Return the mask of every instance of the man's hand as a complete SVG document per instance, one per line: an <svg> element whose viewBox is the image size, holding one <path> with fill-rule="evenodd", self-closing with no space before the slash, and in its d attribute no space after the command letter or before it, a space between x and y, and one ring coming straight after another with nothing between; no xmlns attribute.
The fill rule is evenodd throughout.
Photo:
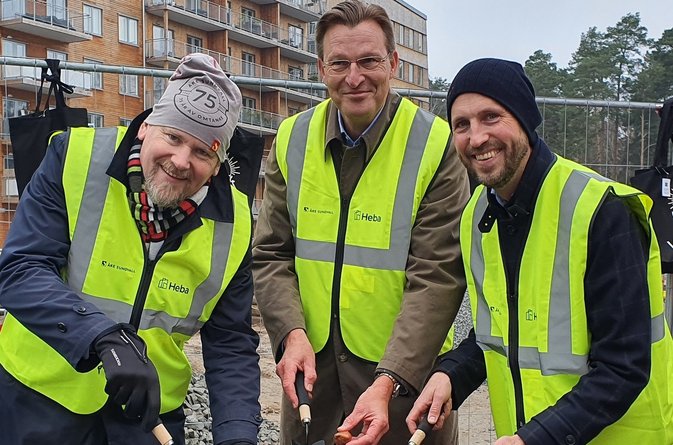
<svg viewBox="0 0 673 445"><path fill-rule="evenodd" d="M428 423L433 424L433 429L438 429L442 428L446 415L451 412L452 407L451 392L452 388L450 378L445 374L441 372L436 372L430 378L417 399L407 417L406 422L410 432L413 434L416 430L421 419L427 412Z"/></svg>
<svg viewBox="0 0 673 445"><path fill-rule="evenodd" d="M298 400L295 388L295 379L298 371L303 371L304 375L304 385L310 397L317 376L315 366L315 354L304 330L300 329L294 329L288 334L284 340L284 351L281 359L276 368L276 373L280 378L284 392L292 404L293 408L298 408Z"/></svg>
<svg viewBox="0 0 673 445"><path fill-rule="evenodd" d="M337 431L350 431L362 422L362 432L349 443L349 445L370 445L377 444L381 438L389 429L388 410L388 405L393 392L393 383L387 376L379 376L368 389L364 391L358 399L352 413L346 418L341 426L337 428Z"/></svg>
<svg viewBox="0 0 673 445"><path fill-rule="evenodd" d="M95 350L102 362L107 382L104 390L116 404L124 407L124 414L130 419L139 420L143 429L147 432L151 431L159 422L160 402L160 388L157 371L147 356L145 344L141 338L137 336L130 325L118 325L118 328L102 335L94 343Z"/></svg>
<svg viewBox="0 0 673 445"><path fill-rule="evenodd" d="M514 436L504 436L496 440L497 441L493 444L496 445L525 445L524 441L517 435L512 435Z"/></svg>

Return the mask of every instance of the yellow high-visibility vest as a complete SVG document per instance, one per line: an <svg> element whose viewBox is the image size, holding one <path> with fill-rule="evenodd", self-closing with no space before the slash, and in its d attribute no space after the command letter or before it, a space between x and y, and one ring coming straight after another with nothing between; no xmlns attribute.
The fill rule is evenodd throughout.
<svg viewBox="0 0 673 445"><path fill-rule="evenodd" d="M350 351L363 359L378 362L382 357L400 307L406 281L405 273L412 228L419 205L437 170L447 145L450 131L446 122L422 110L406 99L402 99L396 114L375 153L367 164L349 202L341 198L331 154L325 152L325 131L329 99L312 109L285 120L279 129L276 141L278 164L287 185L288 207L295 240L295 263L308 337L315 351L321 350L328 340L332 313L337 315L343 340ZM451 349L452 331L442 350ZM333 312L331 304L338 305Z"/></svg>
<svg viewBox="0 0 673 445"><path fill-rule="evenodd" d="M69 131L63 178L71 244L67 268L63 273L63 279L71 289L103 311L108 317L117 322L129 322L136 295L142 291L147 294L138 332L147 344L148 355L158 372L161 390L161 412L173 411L184 403L191 376L191 367L182 349L186 340L196 333L209 318L217 302L239 267L248 249L251 232L250 212L246 195L231 186L235 217L234 223L225 223L202 218L202 225L184 235L178 249L163 254L153 262L145 259L144 246L135 222L130 213L125 186L104 173L127 128L119 127L105 129L73 128ZM26 328L9 314L0 333L0 362L6 370L25 385L57 402L74 413L89 414L99 410L107 400L104 371L96 369L86 373L76 372L60 354Z"/></svg>
<svg viewBox="0 0 673 445"><path fill-rule="evenodd" d="M581 377L587 373L592 333L588 330L584 297L584 285L590 229L594 217L607 193L613 193L623 199L639 220L648 235L650 254L647 266L651 313L652 347L651 377L648 384L627 412L620 420L604 429L591 443L607 445L633 443L644 445L673 444L673 341L664 317L664 306L661 291L661 271L658 245L649 220L651 201L646 195L628 186L610 181L585 167L559 157L545 178L535 205L532 224L524 249L520 267L517 294L518 315L516 320L509 319L507 283L499 241L497 222L486 234L479 231L478 224L488 204L485 187L479 186L465 209L461 222L461 244L477 342L484 352L492 411L498 436L514 434L517 429L514 383L508 360L511 353L508 334L510 323L518 323L518 347L516 351L520 372L525 422L555 403L575 386Z"/></svg>

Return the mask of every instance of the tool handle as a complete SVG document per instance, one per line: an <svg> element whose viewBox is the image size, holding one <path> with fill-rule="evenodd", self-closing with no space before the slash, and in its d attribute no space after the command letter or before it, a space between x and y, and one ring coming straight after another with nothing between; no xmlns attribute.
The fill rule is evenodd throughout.
<svg viewBox="0 0 673 445"><path fill-rule="evenodd" d="M407 445L420 445L423 441L430 433L432 431L433 425L429 424L425 415L421 421L416 430L410 439Z"/></svg>
<svg viewBox="0 0 673 445"><path fill-rule="evenodd" d="M295 384L295 388L299 402L299 405L310 405L308 394L304 385L304 374L301 370L296 373Z"/></svg>
<svg viewBox="0 0 673 445"><path fill-rule="evenodd" d="M158 441L162 445L173 445L174 443L172 437L166 428L162 423L159 423L152 431L153 434Z"/></svg>
<svg viewBox="0 0 673 445"><path fill-rule="evenodd" d="M427 421L427 416L424 416L418 426L418 429L422 431L427 435L432 431L433 425L429 424L428 419Z"/></svg>
<svg viewBox="0 0 673 445"><path fill-rule="evenodd" d="M299 413L302 423L306 424L310 424L311 420L311 416L310 405L308 394L304 385L304 374L301 370L296 373L295 384L295 388L297 395L299 403Z"/></svg>

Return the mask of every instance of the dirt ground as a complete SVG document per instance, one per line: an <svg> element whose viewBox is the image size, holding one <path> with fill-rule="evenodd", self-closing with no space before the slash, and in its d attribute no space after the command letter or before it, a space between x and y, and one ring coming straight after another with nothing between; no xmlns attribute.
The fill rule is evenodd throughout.
<svg viewBox="0 0 673 445"><path fill-rule="evenodd" d="M460 445L485 445L493 443L495 439L488 400L487 386L483 385L466 400L459 410ZM269 340L258 313L253 311L253 326L260 335L260 345L258 351L260 356L261 378L261 389L260 402L262 409L262 415L266 420L278 422L280 418L280 404L282 389L275 371L275 366ZM200 339L197 335L189 341L185 347L185 351L191 362L194 373L204 373L201 355Z"/></svg>

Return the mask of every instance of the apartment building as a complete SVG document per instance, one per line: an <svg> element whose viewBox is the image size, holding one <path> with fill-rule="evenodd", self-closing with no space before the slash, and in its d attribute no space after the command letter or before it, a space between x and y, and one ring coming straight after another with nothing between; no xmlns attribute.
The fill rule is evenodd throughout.
<svg viewBox="0 0 673 445"><path fill-rule="evenodd" d="M315 23L323 12L338 1L325 0L4 0L0 4L0 40L2 56L41 59L50 58L82 63L166 69L174 69L182 57L193 52L208 52L232 75L287 80L318 80L315 35ZM155 103L165 89L167 79L160 77L65 70L61 80L75 87L73 94L68 96L68 106L87 108L90 126L126 125L135 116ZM0 97L2 101L3 119L0 128L0 175L0 246L4 240L18 202L8 124L8 118L32 111L36 106L37 91L40 87L40 68L34 67L0 66ZM243 107L240 118L241 126L265 137L265 146L268 151L279 124L284 118L309 108L326 96L320 92L263 86L241 86ZM388 10L395 24L396 37L402 62L395 86L415 89L428 87L425 16L402 0L384 0L377 2ZM255 213L262 195L263 181L260 177Z"/></svg>

